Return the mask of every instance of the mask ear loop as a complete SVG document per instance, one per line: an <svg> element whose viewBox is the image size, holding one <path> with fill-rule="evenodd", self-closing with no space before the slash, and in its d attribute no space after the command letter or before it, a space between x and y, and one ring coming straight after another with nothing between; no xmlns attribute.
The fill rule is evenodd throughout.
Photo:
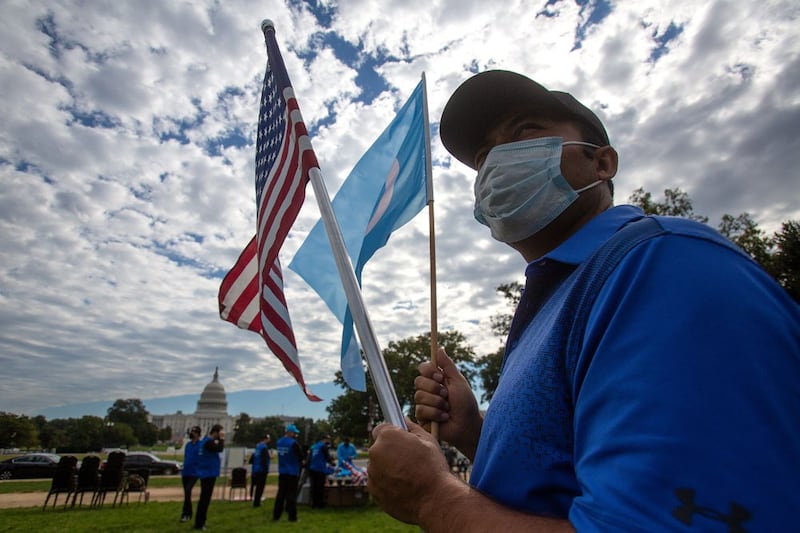
<svg viewBox="0 0 800 533"><path fill-rule="evenodd" d="M579 145L591 147L596 149L602 147L600 146L592 143L581 141L564 141L561 146L572 145Z"/></svg>
<svg viewBox="0 0 800 533"><path fill-rule="evenodd" d="M562 146L569 145L580 145L588 147L592 149L598 149L602 147L592 143L581 141L566 141L562 143ZM603 180L598 180L586 186L575 191L578 195L604 182Z"/></svg>
<svg viewBox="0 0 800 533"><path fill-rule="evenodd" d="M602 183L604 183L603 180L598 180L588 185L577 190L575 190L575 193L580 194Z"/></svg>

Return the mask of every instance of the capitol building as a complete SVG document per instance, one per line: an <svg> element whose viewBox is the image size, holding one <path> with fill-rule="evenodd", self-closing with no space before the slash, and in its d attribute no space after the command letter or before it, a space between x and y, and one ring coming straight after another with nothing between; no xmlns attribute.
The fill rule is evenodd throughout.
<svg viewBox="0 0 800 533"><path fill-rule="evenodd" d="M172 441L179 441L187 435L190 428L194 426L200 426L205 436L214 424L222 425L228 438L232 439L234 435L235 418L227 413L228 404L224 387L219 380L218 366L214 373L212 381L207 384L201 394L194 414L184 414L180 411L174 414L156 415L151 415L151 422L160 429L171 428L172 432Z"/></svg>

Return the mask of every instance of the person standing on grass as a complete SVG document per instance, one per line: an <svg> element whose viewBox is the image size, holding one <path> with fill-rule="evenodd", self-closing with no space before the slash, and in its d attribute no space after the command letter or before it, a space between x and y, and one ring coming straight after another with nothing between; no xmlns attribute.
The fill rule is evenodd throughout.
<svg viewBox="0 0 800 533"><path fill-rule="evenodd" d="M328 474L333 472L332 466L335 462L330 453L330 436L326 434L321 437L311 448L310 461L309 469L311 478L311 508L324 508L325 504L324 499L324 492L325 482Z"/></svg>
<svg viewBox="0 0 800 533"><path fill-rule="evenodd" d="M193 426L189 432L189 441L185 443L184 450L184 459L182 471L182 482L184 494L184 502L180 522L188 522L192 517L192 490L198 478L198 459L199 443L202 432L200 426Z"/></svg>
<svg viewBox="0 0 800 533"><path fill-rule="evenodd" d="M252 476L251 487L254 487L253 502L253 507L259 507L261 503L261 499L263 494L268 473L270 460L268 445L271 439L270 434L265 434L261 442L257 445L253 454L252 463Z"/></svg>
<svg viewBox="0 0 800 533"><path fill-rule="evenodd" d="M211 500L216 479L220 474L221 461L220 454L224 449L224 432L221 424L215 424L207 435L200 443L198 454L198 475L201 485L201 492L195 519L195 529L205 530L208 509Z"/></svg>
<svg viewBox="0 0 800 533"><path fill-rule="evenodd" d="M273 521L279 521L285 506L291 523L297 521L297 510L296 505L299 474L304 462L304 457L302 449L296 439L299 431L293 423L287 426L285 435L277 441L277 445L279 476L278 490L273 511Z"/></svg>

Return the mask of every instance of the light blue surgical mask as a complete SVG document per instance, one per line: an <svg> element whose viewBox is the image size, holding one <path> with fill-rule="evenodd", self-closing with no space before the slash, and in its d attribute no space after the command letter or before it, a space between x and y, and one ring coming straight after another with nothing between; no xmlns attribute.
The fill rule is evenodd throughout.
<svg viewBox="0 0 800 533"><path fill-rule="evenodd" d="M568 145L583 145L599 149L598 145L580 141L563 141L563 137L545 137L514 142L495 146L488 154L478 173L474 187L475 199L474 216L477 221L489 227L494 238L502 242L511 243L522 240L538 232L559 216L577 199L579 194L603 182L599 180L578 190L574 190L562 175L560 168L562 147Z"/></svg>

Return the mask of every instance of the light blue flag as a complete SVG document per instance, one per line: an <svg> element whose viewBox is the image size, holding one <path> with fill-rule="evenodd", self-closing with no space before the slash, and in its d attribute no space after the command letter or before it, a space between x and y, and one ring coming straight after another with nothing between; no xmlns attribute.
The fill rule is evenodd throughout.
<svg viewBox="0 0 800 533"><path fill-rule="evenodd" d="M333 199L332 206L359 283L364 266L377 250L386 244L391 233L411 220L427 203L426 191L425 128L423 84L421 81L393 121L357 163ZM288 267L301 276L322 298L334 314L344 325L341 355L341 367L345 381L352 389L364 391L366 386L359 347L353 335L353 325L345 294L322 220L315 224Z"/></svg>

